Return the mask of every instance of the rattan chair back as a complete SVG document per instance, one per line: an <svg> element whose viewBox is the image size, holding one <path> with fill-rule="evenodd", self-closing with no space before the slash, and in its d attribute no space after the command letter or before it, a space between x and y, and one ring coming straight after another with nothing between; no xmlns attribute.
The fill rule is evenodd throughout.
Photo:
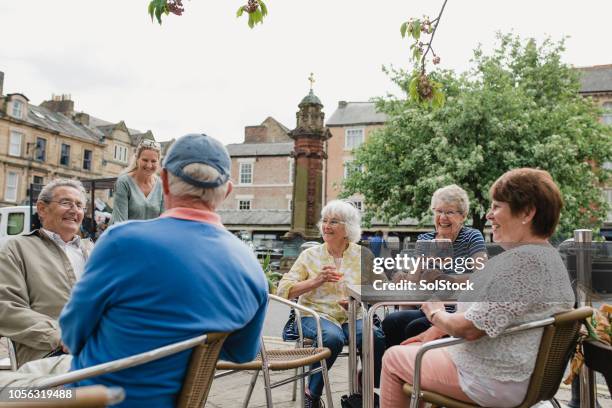
<svg viewBox="0 0 612 408"><path fill-rule="evenodd" d="M584 320L592 314L592 308L584 307L555 315L555 323L544 328L543 334L536 362L525 399L520 407L530 407L541 401L551 400L558 390L567 365L574 353L580 328Z"/></svg>
<svg viewBox="0 0 612 408"><path fill-rule="evenodd" d="M558 390L567 365L575 350L580 328L586 318L592 315L592 308L584 307L555 315L553 323L543 327L543 333L534 369L525 398L522 403L514 408L529 408L541 401L552 400ZM480 406L456 400L441 394L424 390L420 390L420 398L437 406L442 406L450 408L479 408ZM413 390L412 384L403 384L403 392L412 396Z"/></svg>
<svg viewBox="0 0 612 408"><path fill-rule="evenodd" d="M199 345L193 349L190 361L178 400L177 407L182 408L198 408L203 407L207 399L214 377L217 362L223 344L230 333L209 333L205 343Z"/></svg>

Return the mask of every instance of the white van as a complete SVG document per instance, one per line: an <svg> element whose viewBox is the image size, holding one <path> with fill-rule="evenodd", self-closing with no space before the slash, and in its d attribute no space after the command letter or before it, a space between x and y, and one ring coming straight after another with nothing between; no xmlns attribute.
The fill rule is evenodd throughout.
<svg viewBox="0 0 612 408"><path fill-rule="evenodd" d="M22 235L29 233L31 224L30 211L30 206L14 206L12 207L0 207L0 244L13 236ZM33 206L33 212L37 209Z"/></svg>

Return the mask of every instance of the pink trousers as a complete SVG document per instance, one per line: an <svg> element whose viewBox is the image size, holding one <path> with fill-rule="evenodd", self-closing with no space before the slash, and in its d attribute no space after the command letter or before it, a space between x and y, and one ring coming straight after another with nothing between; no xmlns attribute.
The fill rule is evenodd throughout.
<svg viewBox="0 0 612 408"><path fill-rule="evenodd" d="M381 408L399 407L404 408L409 406L410 398L401 390L404 383L413 384L414 363L417 351L422 343L413 343L408 345L391 347L384 353L381 381ZM426 353L422 361L421 372L421 388L426 390L440 393L453 398L467 402L472 402L468 396L461 390L457 370L451 358L444 349L434 349Z"/></svg>

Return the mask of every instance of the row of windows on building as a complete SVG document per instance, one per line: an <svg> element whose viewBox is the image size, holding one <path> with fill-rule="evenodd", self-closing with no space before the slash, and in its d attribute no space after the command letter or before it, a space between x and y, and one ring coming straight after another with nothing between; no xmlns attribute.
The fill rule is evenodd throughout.
<svg viewBox="0 0 612 408"><path fill-rule="evenodd" d="M254 201L250 198L247 199L243 198L237 198L237 209L241 211L249 211L253 209L252 202ZM358 199L354 199L350 201L359 211L363 211L363 201ZM293 203L292 198L287 197L288 205L286 209L291 211L293 208Z"/></svg>
<svg viewBox="0 0 612 408"><path fill-rule="evenodd" d="M19 173L14 171L9 171L5 174L7 174L6 181L4 196L5 201L13 202L17 202L17 196L19 184ZM34 175L32 179L32 183L42 185L44 184L44 178L41 176Z"/></svg>
<svg viewBox="0 0 612 408"><path fill-rule="evenodd" d="M11 131L10 136L9 149L8 154L11 156L22 157L22 153L24 136L21 132ZM37 137L35 146L35 150L33 153L33 159L37 161L43 162L47 161L47 140L41 137ZM59 164L65 166L70 166L71 148L70 144L61 143ZM92 150L84 149L83 154L82 168L85 170L91 170L92 166L93 152Z"/></svg>
<svg viewBox="0 0 612 408"><path fill-rule="evenodd" d="M354 150L363 144L364 140L364 128L352 128L346 130L345 145L346 150ZM254 163L249 161L239 162L239 175L238 180L240 185L246 185L253 184L254 167ZM358 168L354 166L352 166L350 160L344 163L344 177L347 178L352 171L356 170L363 171L362 166ZM289 160L289 183L294 183L294 160Z"/></svg>
<svg viewBox="0 0 612 408"><path fill-rule="evenodd" d="M238 179L240 185L248 185L253 184L253 163L240 163L239 170L239 175ZM352 160L347 160L344 164L344 174L343 176L346 180L354 171L363 172L363 165L356 166L358 165L353 164ZM294 162L290 160L289 171L289 182L291 185L294 181Z"/></svg>

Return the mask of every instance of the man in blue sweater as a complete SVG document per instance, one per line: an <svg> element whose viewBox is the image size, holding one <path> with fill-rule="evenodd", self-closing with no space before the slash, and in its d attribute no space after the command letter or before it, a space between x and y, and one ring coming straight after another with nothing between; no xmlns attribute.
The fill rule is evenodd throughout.
<svg viewBox="0 0 612 408"><path fill-rule="evenodd" d="M224 228L215 210L231 191L230 171L231 165L230 157L221 143L205 135L192 133L177 140L166 155L161 175L167 211L155 220L129 222L112 227L100 238L87 264L82 278L77 284L60 317L62 341L73 357L70 369L75 370L143 352L211 332L231 332L222 349L221 359L245 363L253 359L259 350L261 333L267 306L267 285L265 276L255 256L243 243ZM192 351L186 351L144 365L87 380L77 385L100 384L123 387L127 395L121 407L174 407Z"/></svg>
<svg viewBox="0 0 612 408"><path fill-rule="evenodd" d="M267 303L267 284L262 269L252 251L224 228L215 210L231 191L229 154L221 143L205 135L191 134L178 139L171 147L164 160L161 177L167 211L158 219L149 221L135 221L109 229L98 242L81 280L76 286L60 317L63 341L73 355L72 370L83 368L191 338L207 332L234 332L224 343L221 358L244 363L254 358L258 352ZM84 382L123 386L126 392L125 406L172 407L179 392L191 352L185 352L144 365Z"/></svg>

